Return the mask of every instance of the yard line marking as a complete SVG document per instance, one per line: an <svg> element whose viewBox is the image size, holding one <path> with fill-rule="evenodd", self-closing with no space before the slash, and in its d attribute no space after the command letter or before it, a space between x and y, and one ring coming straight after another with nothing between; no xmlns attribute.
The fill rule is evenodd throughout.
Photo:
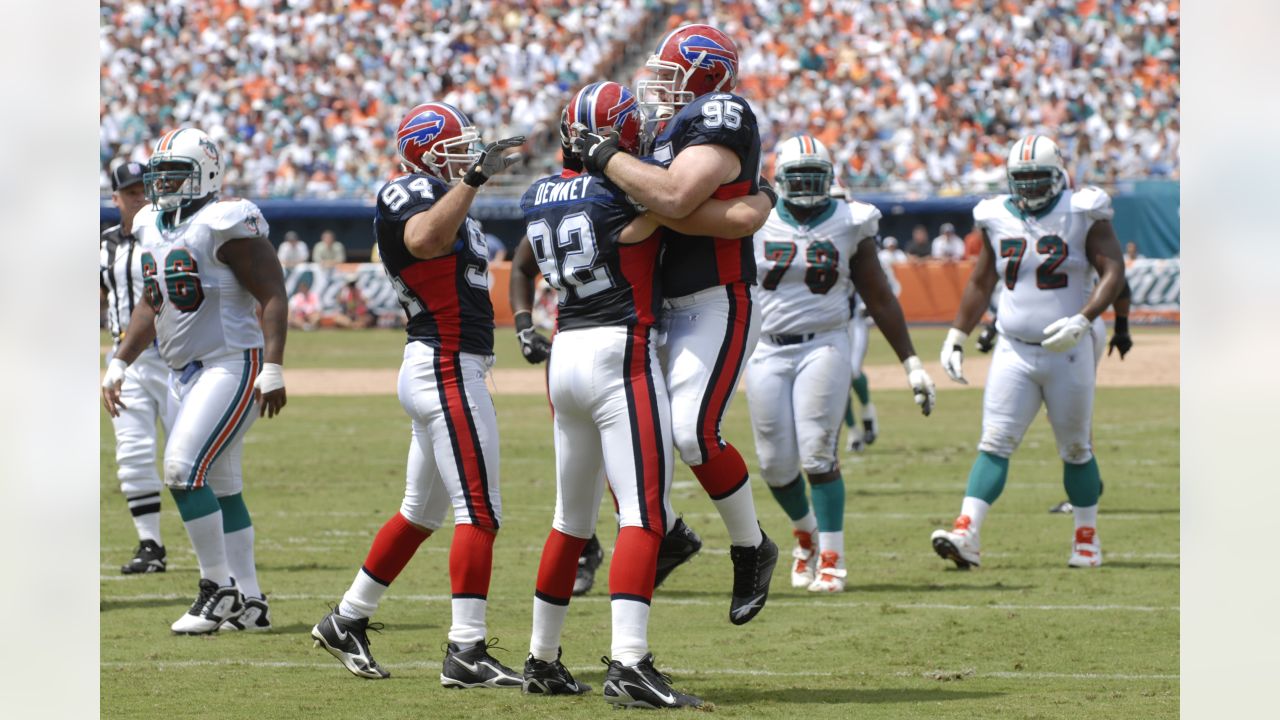
<svg viewBox="0 0 1280 720"><path fill-rule="evenodd" d="M99 666L104 669L146 668L155 670L178 669L197 667L243 667L277 669L334 669L334 662L241 660L228 658L155 661L102 661ZM790 677L823 677L848 676L890 678L920 678L942 671L881 673L853 672L841 673L817 671L779 671L739 668L664 668L665 672L683 675ZM997 671L989 672L965 672L969 678L993 678L1018 680L1075 679L1124 680L1132 681L1181 680L1178 674L1012 672ZM388 663L391 669L419 669L436 670L441 668L441 662L422 660ZM569 667L571 672L583 673L600 671L601 665L583 665Z"/></svg>
<svg viewBox="0 0 1280 720"><path fill-rule="evenodd" d="M775 605L811 608L878 608L887 607L909 610L954 610L959 611L982 610L1015 611L1019 610L1101 612L1179 612L1179 606L1149 606L1106 604L1074 605L1055 604L1051 605L1013 604L883 603L871 601L829 601L776 598L769 603ZM129 602L155 600L186 600L191 594L159 593L122 596L102 596L101 601ZM382 602L450 602L453 596L444 594L426 595L395 595L383 597ZM721 606L723 601L697 598L659 598L657 602L664 605ZM332 600L332 595L269 593L268 600L295 601ZM573 598L573 603L608 603L611 599L604 595ZM509 601L514 598L489 596L491 600Z"/></svg>

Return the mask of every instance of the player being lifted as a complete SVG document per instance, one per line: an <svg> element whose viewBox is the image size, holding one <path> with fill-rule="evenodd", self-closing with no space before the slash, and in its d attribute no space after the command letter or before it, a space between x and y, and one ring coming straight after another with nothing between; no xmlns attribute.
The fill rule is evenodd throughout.
<svg viewBox="0 0 1280 720"><path fill-rule="evenodd" d="M134 557L120 569L124 574L164 572L166 568L166 551L160 536L160 494L163 486L156 469L157 421L168 431L170 417L167 411L169 370L154 344L147 347L129 367L121 387L121 400L125 407L112 419L116 443L117 475L139 538L139 544ZM134 216L148 203L143 183L144 166L139 163L125 161L111 172L112 198L121 215L121 222L102 233L100 249L100 295L105 306L115 354L126 333L133 309L144 301L144 280L141 261L143 252L139 240L132 233Z"/></svg>
<svg viewBox="0 0 1280 720"><path fill-rule="evenodd" d="M486 240L480 225L467 214L481 184L519 160L517 155L502 156L503 150L523 144L523 136L482 145L478 131L460 110L444 102L430 102L410 109L397 130L397 152L407 174L389 182L378 192L373 233L381 258L407 316L407 340L398 382L398 399L413 422L402 507L379 529L364 563L338 606L312 629L312 637L355 675L376 680L390 676L370 656L367 629L382 597L425 539L441 526L448 508L453 508L454 528L449 564L452 598L452 619L440 680L445 688L520 687L521 677L488 654L486 612L494 541L501 519L498 430L495 410L484 379L493 361L493 312L488 292Z"/></svg>
<svg viewBox="0 0 1280 720"><path fill-rule="evenodd" d="M748 623L765 605L779 550L758 525L746 463L737 449L722 438L720 428L743 367L759 336L759 313L752 299L755 266L751 236L734 236L727 232L697 236L672 230L665 231L662 267L665 343L659 350L671 398L674 445L713 501L729 533L734 577L729 617L734 624ZM589 171L605 175L631 197L664 217L684 218L709 198L727 199L755 193L760 167L760 139L754 114L746 99L731 93L737 78L738 54L730 37L708 25L685 25L664 36L646 66L655 76L638 83L642 106L660 128L649 164L619 151L617 137L588 132L581 135L579 153Z"/></svg>
<svg viewBox="0 0 1280 720"><path fill-rule="evenodd" d="M535 182L521 200L530 247L545 280L559 292L558 332L550 349L549 394L553 406L557 472L557 501L553 525L542 554L535 593L531 645L524 676L525 692L544 694L582 694L590 689L576 682L560 662L560 639L582 549L593 535L606 477L615 500L620 524L609 579L613 625L612 653L603 690L607 702L632 707L700 706L700 699L675 691L655 668L646 637L659 548L673 517L668 499L672 472L670 407L664 380L658 368L654 326L660 306L658 221L692 232L727 226L748 234L762 224L771 203L761 195L733 202L711 201L680 222L641 213L621 190L599 173L583 174L568 170ZM596 133L616 132L620 150L632 155L640 150L642 123L635 95L617 83L600 81L578 91L565 110L566 124Z"/></svg>
<svg viewBox="0 0 1280 720"><path fill-rule="evenodd" d="M880 212L868 203L835 201L829 195L834 170L827 149L814 137L802 135L785 140L778 147L775 177L780 202L754 240L763 326L761 340L748 364L746 388L761 474L775 498L793 522L797 546L793 551L791 585L815 592L843 592L846 574L843 532L845 489L837 454L839 431L848 396L850 372L850 293L855 285L868 310L903 363L916 402L927 417L935 404L934 386L915 353L901 308L878 260L876 242ZM812 488L813 508L807 498L802 470Z"/></svg>
<svg viewBox="0 0 1280 720"><path fill-rule="evenodd" d="M975 222L984 234L983 246L940 354L943 366L950 378L963 384L963 343L980 320L995 285L1002 282L997 324L998 333L983 399L983 430L959 516L951 530L936 530L930 539L937 554L964 569L980 565L980 531L988 510L1002 492L1008 473L1008 461L1043 402L1063 461L1063 480L1076 522L1069 567L1095 567L1101 564L1100 544L1096 530L1101 477L1092 447L1091 428L1096 368L1093 322L1117 297L1125 278L1120 248L1110 221L1113 213L1109 196L1093 186L1071 191L1059 147L1048 137L1032 135L1016 141L1006 161L1010 194L982 201L974 209ZM1091 267L1098 272L1099 282L1089 292Z"/></svg>
<svg viewBox="0 0 1280 720"><path fill-rule="evenodd" d="M223 630L270 630L269 608L259 586L254 559L254 530L241 492L243 439L256 417L280 413L286 401L282 368L286 331L287 300L281 268L268 237L268 227L257 206L246 200L218 200L225 167L219 148L206 133L189 127L167 132L156 144L144 176L144 189L151 204L135 215L132 233L140 240L145 302L136 305L126 335L103 377L103 401L113 418L126 405L121 396L121 382L129 365L156 339L161 356L174 373L170 385L171 428L164 452L163 472L196 553L200 574L197 596L189 611L171 625L174 633L203 634ZM258 303L262 310L261 326L257 314Z"/></svg>

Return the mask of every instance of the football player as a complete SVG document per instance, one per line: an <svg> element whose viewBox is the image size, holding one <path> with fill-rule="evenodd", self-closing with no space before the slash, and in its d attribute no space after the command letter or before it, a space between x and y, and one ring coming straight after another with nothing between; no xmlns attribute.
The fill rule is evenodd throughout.
<svg viewBox="0 0 1280 720"><path fill-rule="evenodd" d="M752 233L765 219L770 203L757 194L752 201L712 202L679 222L641 213L618 187L598 173L583 174L568 170L535 182L521 200L529 243L544 280L558 293L557 335L550 349L549 394L553 407L557 471L557 508L539 567L533 610L533 631L524 676L525 692L544 694L579 694L589 691L560 664L560 639L580 555L593 534L605 482L614 496L620 523L609 580L613 623L612 656L605 679L604 699L620 706L658 708L702 705L698 698L675 691L656 669L648 648L647 628L660 544L674 518L668 501L672 469L670 403L657 360L655 323L660 307L657 222L668 222L687 231L704 231L713 226L735 228L734 213L743 209L750 222L736 226L736 232ZM567 125L595 133L615 132L621 152L639 153L643 123L634 93L615 82L598 82L579 90L566 108Z"/></svg>
<svg viewBox="0 0 1280 720"><path fill-rule="evenodd" d="M995 284L1003 283L997 315L998 334L983 399L983 431L959 516L950 530L939 529L930 536L935 552L964 569L980 565L980 531L989 508L1002 493L1008 474L1008 461L1043 402L1063 461L1063 482L1076 519L1069 567L1098 567L1102 560L1096 527L1101 478L1090 440L1097 356L1094 320L1117 298L1124 281L1123 259L1111 222L1113 212L1109 195L1095 187L1070 190L1061 153L1051 138L1034 135L1017 140L1011 147L1006 165L1010 193L980 202L973 210L976 224L985 233L982 248L941 351L942 367L955 382L966 383L962 369L963 343L980 320ZM1091 268L1097 271L1099 279L1090 292Z"/></svg>
<svg viewBox="0 0 1280 720"><path fill-rule="evenodd" d="M420 545L442 525L447 509L453 509L454 528L449 561L453 613L440 678L442 686L456 688L519 688L521 676L488 654L486 616L494 540L500 526L499 449L496 414L484 379L493 362L493 312L488 290L486 238L479 223L467 215L480 186L518 161L518 154L503 156L503 150L524 144L524 137L511 137L484 146L467 116L447 102L429 102L410 109L398 128L396 148L406 174L387 182L378 193L373 231L380 256L406 314L408 336L398 381L399 400L413 422L402 507L377 532L365 561L339 604L312 629L312 637L355 675L376 680L390 675L370 656L367 629L384 593L411 559Z"/></svg>
<svg viewBox="0 0 1280 720"><path fill-rule="evenodd" d="M725 231L704 235L665 230L662 269L665 343L659 352L671 397L674 444L714 503L728 531L734 575L729 618L734 625L748 622L764 607L778 554L777 545L764 534L757 520L747 467L739 451L721 437L721 422L733 396L741 371L759 335L759 312L752 298L755 266L751 236L736 236ZM578 150L589 172L604 174L644 207L670 218L685 218L709 198L727 199L756 193L760 166L760 138L753 110L745 99L731 92L737 80L738 56L733 40L712 26L697 24L679 27L665 36L645 65L654 75L638 83L641 102L658 131L648 163L619 150L617 134L581 133Z"/></svg>
<svg viewBox="0 0 1280 720"><path fill-rule="evenodd" d="M775 177L780 202L754 240L763 326L761 340L748 363L746 389L761 474L777 501L792 520L797 546L793 551L792 586L819 592L843 592L847 575L843 539L845 489L837 458L837 445L850 375L849 298L854 285L865 299L868 310L903 363L916 402L927 417L935 404L934 386L915 353L901 308L880 265L875 241L880 213L873 205L833 200L829 194L833 170L828 150L814 137L802 135L785 140L778 146ZM805 475L812 489L813 509L806 496Z"/></svg>
<svg viewBox="0 0 1280 720"><path fill-rule="evenodd" d="M157 420L168 431L170 416L167 412L169 370L154 344L147 347L131 365L121 387L121 398L126 408L112 419L116 442L117 475L139 538L139 544L132 559L120 569L124 574L162 572L166 570L166 550L160 536L161 480L156 470ZM112 198L121 215L121 222L102 233L100 249L100 295L106 310L114 355L126 333L133 309L143 301L144 285L140 241L132 234L133 218L147 203L143 182L144 166L136 162L122 162L111 172Z"/></svg>
<svg viewBox="0 0 1280 720"><path fill-rule="evenodd" d="M145 301L136 305L126 334L103 379L103 398L113 418L129 404L120 396L127 369L155 339L163 359L172 371L169 406L173 415L164 453L163 478L174 499L196 553L200 574L197 597L188 611L170 626L175 633L200 634L232 630L264 631L272 628L268 606L259 586L254 558L254 530L243 496L242 454L244 437L258 415L275 416L287 402L282 366L286 334L287 299L282 270L268 236L268 226L256 205L246 200L218 200L225 168L219 146L201 129L183 128L167 132L156 144L144 176L144 189L150 204L134 216L133 233L140 241Z"/></svg>

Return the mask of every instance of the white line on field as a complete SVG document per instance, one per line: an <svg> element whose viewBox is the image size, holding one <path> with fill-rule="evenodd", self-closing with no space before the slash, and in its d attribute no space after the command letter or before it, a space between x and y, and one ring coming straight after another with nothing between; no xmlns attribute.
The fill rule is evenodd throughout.
<svg viewBox="0 0 1280 720"><path fill-rule="evenodd" d="M104 661L100 665L103 669L126 668L146 668L156 670L178 669L196 667L241 667L283 669L336 669L332 662L272 661L225 659L210 660L134 661ZM1173 674L997 672L974 672L968 677L1025 680L1058 679L1086 679L1142 681L1157 680L1179 680L1181 676ZM707 668L699 669L663 668L664 672L685 676L709 675L714 676L798 677L833 677L838 673L815 671L778 671L738 668ZM385 666L393 670L416 669L436 670L442 666L440 662L419 660L399 662ZM876 673L852 672L843 674L863 677L902 678L926 677L932 673L914 672ZM569 667L573 673L600 671L601 665L582 665Z"/></svg>
<svg viewBox="0 0 1280 720"><path fill-rule="evenodd" d="M945 610L968 611L972 610L1027 611L1133 612L1179 612L1178 606L1147 606L1108 604L1083 605L981 604L909 603L885 603L854 601L797 600L778 598L771 601L769 605L812 608L880 608L887 607L908 610ZM162 593L102 597L101 601L130 602L156 600L187 600L191 594ZM721 606L725 601L696 598L664 598L660 595L654 600L658 605ZM337 595L272 593L268 596L268 600L291 601L333 601ZM450 595L388 595L382 601L417 602L447 602L452 600ZM572 603L606 603L611 601L607 596L588 596L573 599ZM490 600L509 600L512 598L494 598Z"/></svg>

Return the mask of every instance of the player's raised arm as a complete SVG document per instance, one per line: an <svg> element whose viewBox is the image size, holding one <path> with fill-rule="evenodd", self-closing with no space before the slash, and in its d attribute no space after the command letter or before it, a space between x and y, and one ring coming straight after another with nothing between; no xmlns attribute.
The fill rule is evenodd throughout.
<svg viewBox="0 0 1280 720"><path fill-rule="evenodd" d="M520 160L519 153L503 155L504 150L522 145L525 140L524 136L515 136L488 144L457 185L451 188L427 210L414 215L406 221L404 233L404 245L413 256L420 259L431 259L452 253L459 228L464 221L479 188L493 176L505 170Z"/></svg>
<svg viewBox="0 0 1280 720"><path fill-rule="evenodd" d="M282 366L287 330L288 301L282 268L270 243L264 236L229 240L218 249L218 258L229 266L236 278L250 293L262 308L261 320L264 342L264 366L255 381L255 400L260 404L260 416L273 417L280 412L287 402Z"/></svg>
<svg viewBox="0 0 1280 720"><path fill-rule="evenodd" d="M985 230L983 230L983 242L973 270L963 291L958 311L945 339L941 353L941 362L948 376L954 381L967 385L963 373L963 345L969 334L981 319L989 304L991 295L999 276L996 270L995 257Z"/></svg>
<svg viewBox="0 0 1280 720"><path fill-rule="evenodd" d="M520 343L522 354L527 361L533 364L541 363L549 357L551 345L550 341L534 329L531 312L535 296L536 280L540 273L530 242L527 236L518 244L513 257L509 283L509 302L512 309L517 337Z"/></svg>
<svg viewBox="0 0 1280 720"><path fill-rule="evenodd" d="M155 312L149 300L137 303L130 317L128 328L110 362L102 381L102 398L105 409L111 417L118 417L120 409L127 408L121 400L121 389L124 378L125 371L156 338L156 332L154 323ZM149 289L144 295L144 299L149 298Z"/></svg>
<svg viewBox="0 0 1280 720"><path fill-rule="evenodd" d="M934 384L925 371L914 349L903 312L879 261L874 237L865 237L859 242L852 264L854 284L869 313L888 341L906 370L916 403L920 405L924 415L928 416L937 402Z"/></svg>

